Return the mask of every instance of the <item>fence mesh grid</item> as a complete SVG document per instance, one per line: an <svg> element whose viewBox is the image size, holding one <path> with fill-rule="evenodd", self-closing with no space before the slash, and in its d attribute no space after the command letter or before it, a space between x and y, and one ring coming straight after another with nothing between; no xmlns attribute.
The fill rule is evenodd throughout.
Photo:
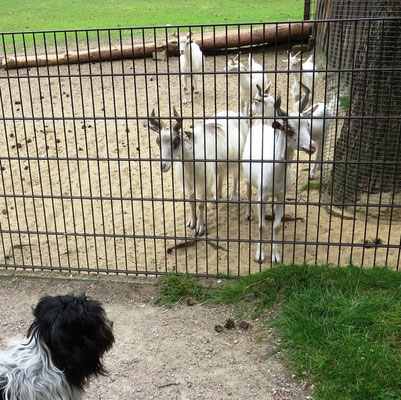
<svg viewBox="0 0 401 400"><path fill-rule="evenodd" d="M309 175L315 157L300 151L291 159L286 152L279 154L277 142L273 142L273 158L262 154L263 164L273 166L275 174L270 181L277 184L279 167L285 176L285 198L264 198L261 202L255 187L248 201L245 180L239 179L238 199L229 197L234 185L233 175L223 168L221 198L213 199L218 176L212 174L212 191L203 199L200 194L208 183L191 182L199 189L192 199L188 190L183 191L178 166L185 152L188 171L231 165L239 173L245 163L252 169L261 164L260 156L241 160L238 126L245 124L251 149L264 147L274 115L253 116L240 114L241 79L258 79L258 74L249 74L249 53L271 84L270 94L275 100L281 95L281 108L288 114L279 118L283 126L290 120L306 122L311 130L322 120L326 138L340 137L341 127L350 117L346 112L337 113L340 99L335 104L335 112L309 116L294 112L291 91L294 79L306 82L306 72L290 72L286 68L292 45L308 39L311 32L329 21L313 22L131 28L1 34L2 64L0 71L1 176L0 189L0 267L7 268L135 274L160 274L178 272L212 276L220 274L238 275L259 271L272 263L272 247L277 245L282 262L381 265L387 264L398 269L400 261L400 203L393 200L399 193L399 181L395 178L376 203L323 196L321 189L327 182L318 171L312 181ZM208 152L208 164L194 150L194 131L205 130L210 123L216 136L233 122L237 128L228 131L237 141L237 155L225 160ZM190 90L185 94L177 41L171 34L176 30L181 37L191 30L193 40L199 44L205 56L201 72L189 74L191 82L199 81L199 93ZM346 78L327 62L323 65L315 64L320 73L311 90L309 105L342 97L341 88ZM154 122L170 129L171 147L180 148L181 158L160 157L160 135L148 128L154 111ZM194 203L199 217L199 205L204 205L206 228L201 237L187 223ZM285 211L277 238L273 239L274 213L283 205ZM365 210L363 217L354 213L351 217L335 210L345 205L357 206ZM256 208L262 204L266 206L265 229L260 233ZM256 249L262 241L265 249L265 263L254 262ZM174 127L182 121L181 144L173 143ZM324 154L323 169L332 169L337 160ZM237 54L243 70L226 70ZM328 74L337 74L339 82L334 88L328 87ZM370 212L379 208L391 210L387 219ZM316 48L301 55L302 64L312 55L318 60ZM353 80L370 66L352 70ZM390 162L396 172L401 170L399 158ZM355 169L358 160L338 161ZM263 132L260 147L256 142L258 125ZM249 204L254 208L252 220L245 218ZM161 166L171 160L172 168L163 172ZM192 155L183 151L188 141L192 147ZM234 112L227 117L218 113L226 110ZM399 135L392 146L401 147ZM399 71L395 63L389 71ZM362 121L370 116L361 114ZM174 116L174 106L180 118Z"/></svg>

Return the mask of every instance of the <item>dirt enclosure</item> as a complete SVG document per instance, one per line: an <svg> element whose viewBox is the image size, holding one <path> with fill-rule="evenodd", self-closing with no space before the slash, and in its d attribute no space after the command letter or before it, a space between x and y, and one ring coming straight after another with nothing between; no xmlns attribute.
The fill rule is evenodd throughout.
<svg viewBox="0 0 401 400"><path fill-rule="evenodd" d="M76 290L84 290L88 295L101 301L109 317L113 320L116 342L113 348L105 357L105 363L110 375L91 381L84 398L89 400L122 400L203 399L208 400L233 399L286 399L290 400L308 399L311 388L304 380L291 374L279 354L268 355L279 345L274 330L267 329L260 321L251 321L251 328L246 331L235 329L218 333L214 329L215 324L224 324L227 318L236 317L231 308L196 305L190 307L186 305L165 309L154 305L154 300L158 294L151 279L134 279L115 282L103 280L56 280L37 278L31 279L0 275L0 347L5 350L8 340L23 336L32 321L31 309L44 294L55 295L66 294Z"/></svg>
<svg viewBox="0 0 401 400"><path fill-rule="evenodd" d="M1 78L9 74L9 79L1 79L1 114L7 117L1 127L0 153L12 160L2 159L0 190L10 196L0 198L0 224L2 230L11 231L2 235L0 246L1 264L124 271L220 273L241 274L258 271L264 267L252 262L256 244L248 241L258 239L257 220L249 222L244 219L246 205L240 202L224 203L207 203L207 235L192 246L167 253L167 249L187 238L194 239L194 234L185 224L188 205L183 203L180 188L172 172L161 174L156 135L143 125L153 108L163 117L171 116L173 104L185 118L184 129L202 121L196 117L211 116L216 112L227 109L238 110L238 77L212 73L226 66L226 55L206 56L205 74L202 80L203 88L190 104L180 104L179 77L165 72L178 72L178 59L174 57L166 61L148 59L119 61L55 67L0 71ZM330 262L336 264L385 264L396 267L401 253L396 248L364 247L365 242L400 245L400 217L388 225L388 209L375 215L364 212L355 214L352 208L343 219L340 211L318 205L322 199L319 190L301 192L300 188L308 182L307 164L292 164L292 187L288 193L282 237L288 243L283 245L283 262ZM282 59L286 58L286 50L267 47L265 52L254 50L255 60L261 63L264 55L265 69L283 68ZM277 74L277 89L273 74L268 74L274 90L281 90L285 105L288 82L288 74ZM322 101L324 94L324 77L321 78L314 101ZM241 185L240 200L246 200L245 187ZM308 161L308 156L299 153L298 159ZM267 214L272 215L271 206L267 206ZM351 249L351 242L359 245Z"/></svg>

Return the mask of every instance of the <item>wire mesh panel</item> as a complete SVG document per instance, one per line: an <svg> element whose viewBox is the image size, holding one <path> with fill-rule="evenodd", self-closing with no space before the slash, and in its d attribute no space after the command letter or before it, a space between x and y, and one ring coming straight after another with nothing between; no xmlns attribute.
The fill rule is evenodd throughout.
<svg viewBox="0 0 401 400"><path fill-rule="evenodd" d="M401 175L397 165L400 159L400 126L399 122L401 95L401 73L397 66L400 49L400 29L399 18L401 14L399 2L387 1L346 2L334 0L328 3L318 2L318 17L333 18L337 20L326 24L322 24L317 44L321 58L327 62L328 67L337 71L327 75L327 86L339 94L339 113L346 117L343 124L332 127L332 131L325 149L325 157L337 161L332 165L325 165L323 173L323 180L326 184L324 198L346 204L341 210L342 215L351 218L376 218L379 225L380 219L391 220L395 210L385 204L398 204L401 200L399 191ZM362 234L365 242L369 233L367 229Z"/></svg>
<svg viewBox="0 0 401 400"><path fill-rule="evenodd" d="M348 115L338 111L344 77L339 73L338 84L329 88L327 76L339 72L327 64L315 65L316 51L291 56L292 45L306 40L322 21L285 23L131 28L1 34L2 64L0 71L1 176L0 189L0 267L7 268L134 274L159 274L179 272L208 276L222 274L236 275L257 272L275 262L354 264L387 264L398 268L400 260L400 230L394 228L400 221L400 205L393 200L399 193L398 180L393 180L388 197L382 195L379 206L392 210L388 219L369 215L374 206L365 203L366 218L347 218L333 207L344 205L342 199L321 197L323 182L319 169L311 175L316 154L320 154L319 135L338 138ZM326 157L317 163L331 170L337 161ZM390 161L397 172L401 169L398 159ZM205 56L196 58L198 49L190 43L196 43ZM352 71L354 78L362 73L360 68ZM396 72L398 67L395 63L389 70ZM401 147L399 135L395 146Z"/></svg>

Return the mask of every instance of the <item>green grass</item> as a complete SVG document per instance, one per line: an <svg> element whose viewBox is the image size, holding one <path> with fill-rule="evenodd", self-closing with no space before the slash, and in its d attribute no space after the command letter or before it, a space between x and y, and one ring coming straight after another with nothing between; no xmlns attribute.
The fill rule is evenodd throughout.
<svg viewBox="0 0 401 400"><path fill-rule="evenodd" d="M347 96L342 96L344 97L340 97L340 105L343 110L345 113L349 112L350 106L350 98Z"/></svg>
<svg viewBox="0 0 401 400"><path fill-rule="evenodd" d="M210 291L196 279L187 275L168 275L159 281L162 296L156 300L156 304L172 307L175 304L190 297L197 302L203 302L210 298Z"/></svg>
<svg viewBox="0 0 401 400"><path fill-rule="evenodd" d="M151 26L170 24L202 24L276 21L302 19L303 13L303 0L254 0L250 1L242 0L231 1L227 0L216 1L212 0L197 1L193 0L107 0L88 0L84 1L74 0L21 0L17 1L3 0L0 3L0 24L2 31L48 30L111 27Z"/></svg>
<svg viewBox="0 0 401 400"><path fill-rule="evenodd" d="M3 32L14 32L54 30L153 26L204 24L257 22L298 20L303 19L303 0L254 0L250 1L240 0L231 1L227 0L216 1L210 0L197 1L193 0L134 0L89 0L85 1L71 0L40 0L36 1L26 0L13 1L9 0L1 0L0 5L0 27ZM20 44L25 41L29 50L35 41L36 47L40 49L45 47L54 48L54 34L41 35L19 34L14 36L14 44L11 36L4 36L7 51L12 53L15 42L17 52L24 50ZM60 33L56 34L59 47L68 40L69 46L73 46L74 42L97 41L97 33L88 33L82 32L77 35ZM101 41L108 40L107 36L109 33L112 41L119 39L120 31L100 32ZM129 30L121 30L121 37L128 37L133 33ZM153 35L153 30L144 31L145 36ZM141 30L134 30L133 35L142 35ZM156 33L165 36L165 30L161 30ZM171 28L169 33L174 32Z"/></svg>
<svg viewBox="0 0 401 400"><path fill-rule="evenodd" d="M320 183L318 182L309 182L301 187L300 190L301 192L311 190L320 190Z"/></svg>
<svg viewBox="0 0 401 400"><path fill-rule="evenodd" d="M382 268L367 269L351 266L345 268L325 266L291 265L270 268L260 274L244 277L228 282L222 287L202 286L199 281L193 278L179 276L174 278L184 286L188 281L200 300L215 303L238 303L239 308L247 304L249 309L257 316L263 315L264 311L273 307L277 310L275 319L266 321L278 328L282 338L282 348L289 359L295 372L300 375L306 375L316 386L314 399L377 399L385 400L401 398L401 274ZM186 292L182 285L174 300L185 299ZM165 291L161 298L167 295L176 284L164 286ZM192 288L188 293L195 294Z"/></svg>

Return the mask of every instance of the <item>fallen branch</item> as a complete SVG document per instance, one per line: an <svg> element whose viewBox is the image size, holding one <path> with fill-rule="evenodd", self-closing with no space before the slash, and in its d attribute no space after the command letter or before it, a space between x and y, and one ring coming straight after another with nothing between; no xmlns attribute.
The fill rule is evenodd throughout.
<svg viewBox="0 0 401 400"><path fill-rule="evenodd" d="M66 64L82 63L151 57L157 57L159 53L162 57L164 54L175 56L179 55L177 40L175 37L167 41L163 40L151 41L139 44L102 47L75 51L61 52L54 54L45 53L45 54L27 56L25 55L2 57L0 66L6 69L36 67ZM257 28L238 31L238 29L220 32L221 31L204 33L202 37L198 34L193 33L193 39L201 48L204 52L221 49L240 48L240 47L258 45L268 43L274 44L278 43L304 40L308 38L312 27L312 23L295 23L291 24L268 25L262 28Z"/></svg>

